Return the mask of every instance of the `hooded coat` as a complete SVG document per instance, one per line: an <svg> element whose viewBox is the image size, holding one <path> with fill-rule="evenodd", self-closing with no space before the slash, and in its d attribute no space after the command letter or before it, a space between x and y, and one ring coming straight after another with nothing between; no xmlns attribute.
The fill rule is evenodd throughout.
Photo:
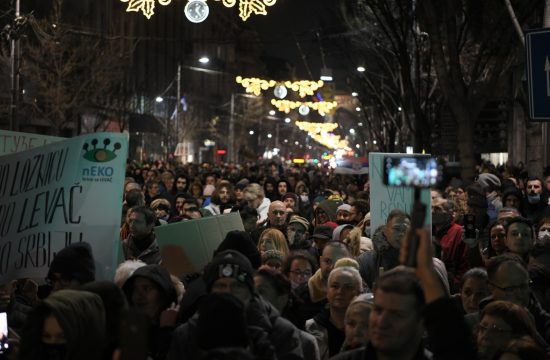
<svg viewBox="0 0 550 360"><path fill-rule="evenodd" d="M65 359L94 360L100 359L103 353L105 326L105 314L101 298L97 295L86 291L66 290L61 290L53 293L41 303L30 313L22 333L19 359L26 360L31 360L42 358L46 349L42 341L43 324L46 318L51 315L55 317L63 331L66 340Z"/></svg>

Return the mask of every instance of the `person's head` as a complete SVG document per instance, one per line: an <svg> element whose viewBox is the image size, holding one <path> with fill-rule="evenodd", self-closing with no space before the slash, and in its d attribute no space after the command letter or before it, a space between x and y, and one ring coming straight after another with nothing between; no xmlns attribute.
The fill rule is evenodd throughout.
<svg viewBox="0 0 550 360"><path fill-rule="evenodd" d="M272 226L281 227L285 225L287 215L286 208L285 204L281 201L271 201L268 211L268 215L269 223Z"/></svg>
<svg viewBox="0 0 550 360"><path fill-rule="evenodd" d="M351 302L355 297L363 292L362 279L357 269L353 267L344 266L334 268L330 273L328 277L327 288L327 299L331 311L345 311Z"/></svg>
<svg viewBox="0 0 550 360"><path fill-rule="evenodd" d="M285 180L280 180L277 184L277 190L279 197L281 197L287 193L289 190L290 192L290 184Z"/></svg>
<svg viewBox="0 0 550 360"><path fill-rule="evenodd" d="M148 265L140 260L127 260L119 264L115 272L114 280L113 280L116 285L121 288L129 277L139 268Z"/></svg>
<svg viewBox="0 0 550 360"><path fill-rule="evenodd" d="M240 202L243 200L244 194L244 189L246 188L246 184L242 183L237 183L234 189L234 194L236 202Z"/></svg>
<svg viewBox="0 0 550 360"><path fill-rule="evenodd" d="M87 360L100 359L103 354L105 343L105 313L102 300L98 295L86 291L65 289L53 293L35 307L29 313L21 334L19 359L82 359Z"/></svg>
<svg viewBox="0 0 550 360"><path fill-rule="evenodd" d="M344 239L346 239L351 231L354 227L353 225L349 224L343 224L345 225L340 225L334 229L332 239L334 241L339 241L344 242Z"/></svg>
<svg viewBox="0 0 550 360"><path fill-rule="evenodd" d="M541 197L543 193L543 184L541 179L534 177L529 177L527 181L525 188L526 196L527 194L527 199L529 204L537 204L541 201Z"/></svg>
<svg viewBox="0 0 550 360"><path fill-rule="evenodd" d="M149 197L153 198L158 195L160 194L160 186L157 180L150 180L145 183L146 190Z"/></svg>
<svg viewBox="0 0 550 360"><path fill-rule="evenodd" d="M539 221L537 228L537 234L536 243L539 244L550 243L550 217L546 216Z"/></svg>
<svg viewBox="0 0 550 360"><path fill-rule="evenodd" d="M292 215L289 221L287 228L287 239L290 245L301 242L309 237L309 227L310 225L308 220L300 216L296 215Z"/></svg>
<svg viewBox="0 0 550 360"><path fill-rule="evenodd" d="M234 197L233 188L230 182L225 181L221 181L217 186L212 196L212 201L214 204L221 205L229 204L234 202Z"/></svg>
<svg viewBox="0 0 550 360"><path fill-rule="evenodd" d="M288 244L284 235L280 230L273 228L268 228L261 233L258 243L258 249L262 254L269 250L278 250L282 252L286 258L289 252Z"/></svg>
<svg viewBox="0 0 550 360"><path fill-rule="evenodd" d="M215 187L216 183L216 176L213 174L208 174L205 179L205 185L211 185Z"/></svg>
<svg viewBox="0 0 550 360"><path fill-rule="evenodd" d="M153 210L155 214L157 219L167 220L170 218L171 212L171 206L170 201L164 198L159 198L154 200L153 200L150 205L151 210Z"/></svg>
<svg viewBox="0 0 550 360"><path fill-rule="evenodd" d="M503 223L508 220L507 219L515 217L521 216L521 214L518 209L511 207L503 207L498 210L497 217L497 221L501 223Z"/></svg>
<svg viewBox="0 0 550 360"><path fill-rule="evenodd" d="M287 257L284 263L282 272L288 277L291 282L292 287L294 288L302 284L307 283L309 279L312 275L317 269L317 265L315 260L308 252L304 251L292 251Z"/></svg>
<svg viewBox="0 0 550 360"><path fill-rule="evenodd" d="M369 319L369 329L370 341L378 353L399 358L401 353L410 358L418 348L424 331L422 316L425 304L423 291L418 280L412 270L396 268L386 272L379 277L374 295L373 307Z"/></svg>
<svg viewBox="0 0 550 360"><path fill-rule="evenodd" d="M334 241L330 241L326 243L323 249L322 254L320 257L320 267L323 279L328 280L329 274L333 269L336 262L340 259L345 257L349 257L349 251L346 246L346 245L341 242Z"/></svg>
<svg viewBox="0 0 550 360"><path fill-rule="evenodd" d="M228 293L234 296L242 302L246 308L254 293L254 279L253 281L254 270L249 260L238 251L230 250L226 250L217 254L205 269L204 278L208 293Z"/></svg>
<svg viewBox="0 0 550 360"><path fill-rule="evenodd" d="M401 210L399 209L394 209L389 213L383 232L386 238L392 247L396 248L400 248L402 242L405 236L411 225L410 216Z"/></svg>
<svg viewBox="0 0 550 360"><path fill-rule="evenodd" d="M528 306L530 296L529 281L529 275L521 258L515 254L505 253L505 254L497 256L489 260L487 264L487 268L489 287L492 297L496 300L501 300L513 302L521 306Z"/></svg>
<svg viewBox="0 0 550 360"><path fill-rule="evenodd" d="M233 230L227 233L224 239L220 244L216 250L214 254L215 255L224 251L229 250L234 250L245 256L250 262L253 268L256 269L261 266L261 261L262 261L260 253L258 250L256 245L249 234L245 231Z"/></svg>
<svg viewBox="0 0 550 360"><path fill-rule="evenodd" d="M366 345L369 341L368 326L369 318L372 307L372 294L360 294L353 300L346 310L345 319L345 344L347 348L358 348Z"/></svg>
<svg viewBox="0 0 550 360"><path fill-rule="evenodd" d="M243 198L247 202L249 207L256 209L260 206L265 196L264 190L259 184L255 183L251 183L244 189Z"/></svg>
<svg viewBox="0 0 550 360"><path fill-rule="evenodd" d="M452 222L453 218L453 213L455 206L453 201L442 198L436 202L432 204L432 224L437 227L443 227L448 226Z"/></svg>
<svg viewBox="0 0 550 360"><path fill-rule="evenodd" d="M202 215L199 208L199 205L196 198L186 198L183 204L182 211L182 216L189 219L198 219L202 217Z"/></svg>
<svg viewBox="0 0 550 360"><path fill-rule="evenodd" d="M81 242L72 244L64 248L57 253L51 263L46 279L54 291L65 289L74 289L81 285L95 280L95 264L91 246L85 242Z"/></svg>
<svg viewBox="0 0 550 360"><path fill-rule="evenodd" d="M182 215L183 213L183 206L185 202L188 197L188 195L184 193L178 193L175 198L175 207L178 215Z"/></svg>
<svg viewBox="0 0 550 360"><path fill-rule="evenodd" d="M503 349L510 340L526 335L531 337L535 336L535 328L528 312L523 307L508 301L494 301L485 306L480 315L480 321L477 331L477 341L479 357L483 360L488 359L492 359L496 352Z"/></svg>
<svg viewBox="0 0 550 360"><path fill-rule="evenodd" d="M517 188L513 187L508 189L503 192L502 199L502 203L503 207L507 207L512 208L519 209L521 205L521 202L522 198L521 193Z"/></svg>
<svg viewBox="0 0 550 360"><path fill-rule="evenodd" d="M172 191L174 186L175 180L173 173L170 171L164 171L160 176L160 178L166 190L166 191L170 192Z"/></svg>
<svg viewBox="0 0 550 360"><path fill-rule="evenodd" d="M153 229L155 222L156 218L154 212L147 207L143 206L137 206L139 207L134 207L129 210L127 216L127 223L129 227L129 231L130 235L137 239L142 239L150 235Z"/></svg>
<svg viewBox="0 0 550 360"><path fill-rule="evenodd" d="M351 205L347 204L342 204L337 208L336 215L336 220L340 222L345 223L351 222L351 217L350 213L351 209Z"/></svg>
<svg viewBox="0 0 550 360"><path fill-rule="evenodd" d="M479 309L479 303L481 300L489 295L488 282L488 278L486 270L483 268L472 268L463 275L461 282L460 293L462 305L465 313L468 314L477 312Z"/></svg>
<svg viewBox="0 0 550 360"><path fill-rule="evenodd" d="M298 206L299 202L298 196L294 193L290 192L286 192L282 197L281 200L284 204L286 209L292 210L292 212L294 212L298 210Z"/></svg>
<svg viewBox="0 0 550 360"><path fill-rule="evenodd" d="M156 169L148 169L145 174L146 175L144 180L146 184L147 183L151 181L154 181L158 183L159 173Z"/></svg>
<svg viewBox="0 0 550 360"><path fill-rule="evenodd" d="M313 239L315 247L321 254L327 242L332 239L333 232L333 228L328 225L317 225L314 229L311 238Z"/></svg>
<svg viewBox="0 0 550 360"><path fill-rule="evenodd" d="M192 182L190 190L191 190L191 194L196 198L202 198L203 194L203 186L198 182Z"/></svg>
<svg viewBox="0 0 550 360"><path fill-rule="evenodd" d="M534 229L529 219L519 217L508 218L506 222L506 229L505 245L508 250L523 257L530 251L534 244Z"/></svg>
<svg viewBox="0 0 550 360"><path fill-rule="evenodd" d="M356 200L349 205L351 205L349 217L349 221L353 224L357 224L369 213L370 209L370 205L368 201L362 199L358 199Z"/></svg>
<svg viewBox="0 0 550 360"><path fill-rule="evenodd" d="M175 181L176 189L178 193L182 193L187 191L188 189L188 187L189 181L185 175L178 175Z"/></svg>
<svg viewBox="0 0 550 360"><path fill-rule="evenodd" d="M161 312L177 301L177 294L170 275L168 271L159 265L148 265L137 268L124 284L122 288L131 307L145 314L153 321L158 321Z"/></svg>
<svg viewBox="0 0 550 360"><path fill-rule="evenodd" d="M273 271L269 269L260 269L254 276L254 281L256 292L275 307L281 314L288 302L291 289L291 285L289 279L284 275L278 272Z"/></svg>
<svg viewBox="0 0 550 360"><path fill-rule="evenodd" d="M496 221L489 225L489 239L490 237L488 257L492 257L504 253L506 249L505 241L506 233L504 225L500 222Z"/></svg>
<svg viewBox="0 0 550 360"><path fill-rule="evenodd" d="M283 264L285 258L282 252L278 250L268 250L262 253L262 268L266 268L272 271L277 272L281 272Z"/></svg>

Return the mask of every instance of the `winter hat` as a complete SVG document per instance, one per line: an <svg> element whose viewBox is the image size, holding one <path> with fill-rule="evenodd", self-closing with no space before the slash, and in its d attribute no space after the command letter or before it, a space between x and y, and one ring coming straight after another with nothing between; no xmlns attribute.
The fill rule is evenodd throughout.
<svg viewBox="0 0 550 360"><path fill-rule="evenodd" d="M258 250L257 246L254 245L253 241L250 236L247 232L243 231L234 230L227 233L225 238L215 251L214 256L223 251L228 250L234 250L239 252L243 255L248 258L253 268L256 269L261 265L261 256Z"/></svg>
<svg viewBox="0 0 550 360"><path fill-rule="evenodd" d="M284 255L281 251L277 250L267 250L269 251L265 251L262 255L262 264L266 264L268 261L272 260L277 261L282 265L284 261Z"/></svg>
<svg viewBox="0 0 550 360"><path fill-rule="evenodd" d="M171 303L177 303L177 294L168 270L161 266L156 264L143 266L135 270L128 280L124 284L122 289L130 303L131 300L135 279L139 277L145 278L153 282L157 287L163 298L162 309L169 307Z"/></svg>
<svg viewBox="0 0 550 360"><path fill-rule="evenodd" d="M332 237L333 232L333 228L331 226L325 225L319 225L314 228L314 229L312 237L314 239L326 240L330 240Z"/></svg>
<svg viewBox="0 0 550 360"><path fill-rule="evenodd" d="M296 204L298 201L298 197L295 193L289 192L287 192L282 196L281 201L283 201L288 198L292 198L295 202Z"/></svg>
<svg viewBox="0 0 550 360"><path fill-rule="evenodd" d="M199 315L197 321L197 334L198 346L202 349L207 350L219 348L247 347L249 342L245 317L245 309L243 303L231 294L224 294L213 293L205 296L202 300L199 309Z"/></svg>
<svg viewBox="0 0 550 360"><path fill-rule="evenodd" d="M51 262L47 278L51 279L54 273L58 273L67 278L76 280L81 284L87 283L95 280L95 265L91 247L88 243L84 242L72 244L59 251Z"/></svg>
<svg viewBox="0 0 550 360"><path fill-rule="evenodd" d="M354 226L350 224L345 224L337 227L333 230L332 239L334 241L340 241L340 236L342 232L343 231L348 228L353 229Z"/></svg>
<svg viewBox="0 0 550 360"><path fill-rule="evenodd" d="M351 210L351 205L347 204L343 204L339 206L338 205L337 212L339 211L343 211L350 212Z"/></svg>
<svg viewBox="0 0 550 360"><path fill-rule="evenodd" d="M215 190L215 186L210 184L209 184L205 186L203 192L203 196L207 197L212 196L212 195Z"/></svg>
<svg viewBox="0 0 550 360"><path fill-rule="evenodd" d="M482 186L484 190L490 191L495 190L500 188L501 184L500 180L496 175L489 173L483 173L478 176L478 178L477 182Z"/></svg>
<svg viewBox="0 0 550 360"><path fill-rule="evenodd" d="M310 224L308 220L303 217L297 215L293 215L290 219L289 221L289 225L294 223L302 225L307 232L309 229Z"/></svg>
<svg viewBox="0 0 550 360"><path fill-rule="evenodd" d="M215 256L211 263L207 265L204 275L204 279L209 293L214 282L220 278L235 278L240 282L247 285L252 293L254 290L254 283L253 279L254 271L250 262L246 257L239 252L234 250L227 250L219 253Z"/></svg>

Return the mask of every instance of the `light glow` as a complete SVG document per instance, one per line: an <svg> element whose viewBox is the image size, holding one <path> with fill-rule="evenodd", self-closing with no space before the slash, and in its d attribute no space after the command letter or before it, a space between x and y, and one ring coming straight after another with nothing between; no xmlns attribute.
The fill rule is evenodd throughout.
<svg viewBox="0 0 550 360"><path fill-rule="evenodd" d="M256 15L267 15L266 6L273 6L277 0L238 0L239 4L239 16L241 17L242 21L246 21L253 13ZM230 8L236 5L237 0L215 0L218 1L222 1L223 6Z"/></svg>

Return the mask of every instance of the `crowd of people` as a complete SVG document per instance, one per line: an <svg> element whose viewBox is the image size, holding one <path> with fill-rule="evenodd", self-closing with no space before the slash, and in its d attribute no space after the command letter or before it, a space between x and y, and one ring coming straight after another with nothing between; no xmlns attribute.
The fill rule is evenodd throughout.
<svg viewBox="0 0 550 360"><path fill-rule="evenodd" d="M112 281L96 281L92 246L84 242L73 244L58 252L50 265L46 284L37 284L31 279L17 279L1 287L0 306L7 313L10 327L9 356L15 359L280 359L365 359L405 360L412 359L478 359L482 360L547 359L550 354L550 171L544 178L529 177L527 173L509 164L499 167L483 163L474 182L451 178L431 189L431 219L423 229L412 229L411 215L399 209L391 210L384 225L372 229L369 176L336 175L331 167L267 164L217 166L158 162L149 164L127 164L120 232L120 241L125 261L120 264ZM231 231L221 240L206 268L177 277L165 270L154 227L238 211L245 229ZM414 268L404 266L413 236L420 239Z"/></svg>

